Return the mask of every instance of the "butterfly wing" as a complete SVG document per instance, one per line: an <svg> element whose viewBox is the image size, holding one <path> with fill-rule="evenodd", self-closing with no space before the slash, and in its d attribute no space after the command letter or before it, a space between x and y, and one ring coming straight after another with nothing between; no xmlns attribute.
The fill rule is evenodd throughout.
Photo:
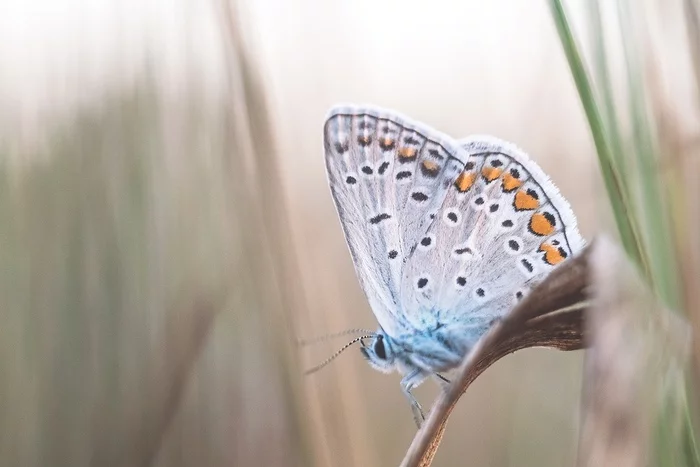
<svg viewBox="0 0 700 467"><path fill-rule="evenodd" d="M324 149L329 184L360 283L382 328L394 336L412 326L401 308L401 284L405 260L428 228L454 181L463 170L467 155L457 142L438 132L392 111L369 107L339 106L331 110L324 127Z"/></svg>
<svg viewBox="0 0 700 467"><path fill-rule="evenodd" d="M475 341L494 319L501 316L560 263L583 248L584 242L576 226L576 220L567 201L535 162L515 146L491 137L475 136L460 142L469 156L464 169L445 195L434 221L426 230L415 251L407 260L402 280L402 306L408 319L417 326L428 328L442 324L457 326L463 334L467 328L476 330L470 335Z"/></svg>

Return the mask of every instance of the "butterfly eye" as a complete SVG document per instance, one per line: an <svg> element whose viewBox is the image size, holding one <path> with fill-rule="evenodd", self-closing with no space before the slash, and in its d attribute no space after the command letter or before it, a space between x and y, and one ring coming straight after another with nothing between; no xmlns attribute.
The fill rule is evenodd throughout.
<svg viewBox="0 0 700 467"><path fill-rule="evenodd" d="M376 340L374 346L374 351L377 357L383 360L387 359L386 350L383 341L383 340L380 335Z"/></svg>

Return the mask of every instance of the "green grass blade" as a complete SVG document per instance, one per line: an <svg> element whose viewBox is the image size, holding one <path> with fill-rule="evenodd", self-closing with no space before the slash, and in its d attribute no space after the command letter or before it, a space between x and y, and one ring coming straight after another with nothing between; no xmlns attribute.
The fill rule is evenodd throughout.
<svg viewBox="0 0 700 467"><path fill-rule="evenodd" d="M573 35L562 0L550 0L551 11L594 139L603 178L621 239L628 253L641 267L645 276L663 303L669 308L680 309L681 299L671 219L668 187L660 170L661 152L657 142L659 126L650 109L649 84L645 80L644 54L647 50L636 33L646 29L647 25L636 22L646 20L638 4L623 0L617 0L617 16L624 63L626 91L625 98L616 102L608 62L610 44L605 34L600 2L596 0L587 3L594 61L593 72L596 80L593 84ZM692 386L683 386L683 396L664 397L660 412L655 412L652 449L653 466L700 466L700 461L689 404L686 395ZM693 0L685 0L686 20L689 25L690 52L699 50L697 3ZM696 77L700 75L697 57L693 57ZM621 132L621 122L629 123L629 131ZM670 386L682 386L684 382L675 382Z"/></svg>
<svg viewBox="0 0 700 467"><path fill-rule="evenodd" d="M593 72L595 73L594 80L595 85L600 92L601 112L603 127L607 129L607 137L611 149L610 156L618 174L626 174L628 171L622 139L622 134L620 130L610 71L608 64L608 54L606 44L606 33L598 0L587 1L588 19L590 26L592 39L594 63ZM628 192L628 177L620 177L618 180L624 192Z"/></svg>
<svg viewBox="0 0 700 467"><path fill-rule="evenodd" d="M582 58L575 41L561 0L550 0L550 5L560 39L566 56L589 124L596 149L601 170L619 234L624 247L629 256L648 274L648 269L633 222L631 209L626 200L624 188L614 166L611 144L607 135L589 77L584 66Z"/></svg>
<svg viewBox="0 0 700 467"><path fill-rule="evenodd" d="M642 209L637 216L643 224L642 232L645 245L644 249L650 265L650 279L660 297L666 305L673 309L678 309L677 275L673 263L673 250L671 236L669 230L670 222L667 211L663 205L664 196L660 187L659 154L652 137L655 132L652 127L644 94L644 69L639 59L640 52L636 45L638 41L630 39L622 42L627 71L626 76L629 89L628 102L632 126L631 146L636 157L638 170L635 177L639 191ZM631 20L633 12L626 2L618 2L620 26L623 37L634 38L635 31Z"/></svg>

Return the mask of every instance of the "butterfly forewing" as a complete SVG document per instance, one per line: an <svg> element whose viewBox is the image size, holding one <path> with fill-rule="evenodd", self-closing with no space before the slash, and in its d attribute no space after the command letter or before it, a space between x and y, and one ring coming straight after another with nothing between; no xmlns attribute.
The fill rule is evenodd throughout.
<svg viewBox="0 0 700 467"><path fill-rule="evenodd" d="M413 326L402 309L402 282L404 263L435 218L445 195L463 169L466 154L457 142L436 131L395 113L378 109L343 106L334 108L327 119L324 134L324 145L329 183L360 282L380 324L388 332L399 333Z"/></svg>

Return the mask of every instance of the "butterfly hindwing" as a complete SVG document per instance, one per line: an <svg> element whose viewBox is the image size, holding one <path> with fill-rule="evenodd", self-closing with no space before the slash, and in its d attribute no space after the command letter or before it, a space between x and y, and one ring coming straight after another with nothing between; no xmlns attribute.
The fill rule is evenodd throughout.
<svg viewBox="0 0 700 467"><path fill-rule="evenodd" d="M417 247L406 263L402 285L402 304L408 319L417 325L444 324L454 323L466 327L482 326L503 315L555 266L581 249L584 245L569 205L549 179L527 155L514 146L491 137L473 137L461 142L469 156L464 168L445 195L434 222L423 235L430 240L430 248ZM415 285L427 273L433 287L420 289Z"/></svg>
<svg viewBox="0 0 700 467"><path fill-rule="evenodd" d="M388 332L400 332L411 326L402 309L402 281L405 260L416 247L418 241L428 229L450 188L463 168L466 154L459 144L447 136L393 112L367 107L340 106L331 110L324 127L324 147L329 184L353 259L358 277L380 325Z"/></svg>

